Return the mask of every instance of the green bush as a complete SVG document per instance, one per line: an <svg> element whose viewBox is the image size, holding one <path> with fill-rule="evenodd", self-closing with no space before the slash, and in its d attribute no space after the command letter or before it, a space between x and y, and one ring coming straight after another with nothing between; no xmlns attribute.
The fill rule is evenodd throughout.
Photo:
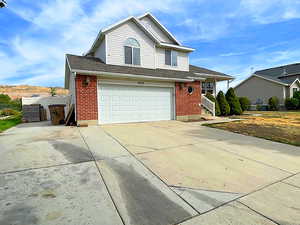
<svg viewBox="0 0 300 225"><path fill-rule="evenodd" d="M242 111L246 111L250 109L250 104L251 104L249 99L246 97L240 97L239 100Z"/></svg>
<svg viewBox="0 0 300 225"><path fill-rule="evenodd" d="M226 94L226 99L230 107L230 115L238 115L242 114L242 110L238 97L236 96L233 88L229 88L229 89Z"/></svg>
<svg viewBox="0 0 300 225"><path fill-rule="evenodd" d="M225 116L229 115L230 111L230 107L225 97L223 92L221 91L220 90L217 96L217 101L219 105L221 115L224 116Z"/></svg>
<svg viewBox="0 0 300 225"><path fill-rule="evenodd" d="M293 97L298 99L300 102L300 91L296 91L293 95Z"/></svg>
<svg viewBox="0 0 300 225"><path fill-rule="evenodd" d="M276 96L272 96L274 97L269 98L268 103L268 110L273 111L278 111L279 109L279 101L277 97Z"/></svg>
<svg viewBox="0 0 300 225"><path fill-rule="evenodd" d="M20 115L20 112L17 111L12 109L4 109L0 111L0 115L3 116Z"/></svg>
<svg viewBox="0 0 300 225"><path fill-rule="evenodd" d="M215 114L216 116L220 116L221 114L220 107L218 102L214 96L212 94L208 93L205 95L209 100L210 100L214 102L215 104Z"/></svg>
<svg viewBox="0 0 300 225"><path fill-rule="evenodd" d="M297 98L293 97L294 98L287 98L285 101L285 105L286 109L290 110L294 110L298 108L299 108L300 104L300 102Z"/></svg>
<svg viewBox="0 0 300 225"><path fill-rule="evenodd" d="M11 100L11 99L8 95L4 94L0 94L0 103L3 103L8 104Z"/></svg>

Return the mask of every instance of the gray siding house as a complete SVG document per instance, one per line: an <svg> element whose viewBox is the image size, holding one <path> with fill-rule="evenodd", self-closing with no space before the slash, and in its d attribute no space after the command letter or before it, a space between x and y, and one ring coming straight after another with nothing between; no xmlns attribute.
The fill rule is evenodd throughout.
<svg viewBox="0 0 300 225"><path fill-rule="evenodd" d="M273 96L277 96L282 106L286 98L293 97L293 93L300 90L300 63L297 63L268 69L256 71L253 75L243 81L234 88L237 95L240 96L244 96L249 98L252 105L260 104L264 105L268 104L268 99Z"/></svg>

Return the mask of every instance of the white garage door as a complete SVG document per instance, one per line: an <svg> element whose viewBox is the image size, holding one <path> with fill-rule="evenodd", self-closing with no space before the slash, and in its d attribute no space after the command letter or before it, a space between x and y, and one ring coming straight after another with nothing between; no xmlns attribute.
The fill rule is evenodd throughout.
<svg viewBox="0 0 300 225"><path fill-rule="evenodd" d="M173 119L173 88L167 87L152 87L123 85L107 84L99 84L98 89L98 99L99 121L101 124L106 123L116 123L133 122L150 121L169 120Z"/></svg>

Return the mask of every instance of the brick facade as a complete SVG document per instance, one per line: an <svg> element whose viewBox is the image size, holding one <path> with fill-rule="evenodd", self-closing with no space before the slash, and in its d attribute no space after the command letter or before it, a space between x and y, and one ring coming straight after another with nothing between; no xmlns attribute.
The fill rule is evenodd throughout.
<svg viewBox="0 0 300 225"><path fill-rule="evenodd" d="M176 109L176 117L184 116L199 115L201 114L201 108L199 105L201 102L201 85L200 81L194 81L196 82L186 83L175 83ZM195 89L194 90L192 94L188 94L188 87L191 86Z"/></svg>
<svg viewBox="0 0 300 225"><path fill-rule="evenodd" d="M98 113L97 92L97 76L93 76L79 75L77 73L75 82L76 88L76 117L77 121L87 120L91 121L94 120L98 120ZM84 82L85 81L88 76L90 80L89 85L85 85Z"/></svg>
<svg viewBox="0 0 300 225"><path fill-rule="evenodd" d="M97 77L93 76L79 75L77 74L75 82L76 88L76 117L77 121L98 121L98 113L97 90ZM182 83L175 83L175 90L176 114L176 119L181 120L188 120L197 116L201 114L201 108L199 105L201 102L201 84L198 80L194 82ZM188 87L191 86L195 89L192 94L188 94ZM84 83L84 82L88 76L90 81L87 87Z"/></svg>

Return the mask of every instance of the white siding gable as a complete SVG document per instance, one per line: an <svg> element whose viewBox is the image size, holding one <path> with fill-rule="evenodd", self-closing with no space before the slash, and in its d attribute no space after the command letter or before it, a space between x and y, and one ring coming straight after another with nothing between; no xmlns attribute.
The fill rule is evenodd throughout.
<svg viewBox="0 0 300 225"><path fill-rule="evenodd" d="M106 62L106 39L104 38L100 44L100 46L96 49L95 54L94 56L101 59L105 64Z"/></svg>
<svg viewBox="0 0 300 225"><path fill-rule="evenodd" d="M106 34L107 41L106 42L107 46L106 47L107 52L106 57L106 63L116 65L125 65L124 54L124 45L125 41L129 38L134 38L139 42L140 46L141 63L141 67L148 68L155 68L155 44L133 21L128 21L128 22L114 29Z"/></svg>
<svg viewBox="0 0 300 225"><path fill-rule="evenodd" d="M177 62L177 66L175 66L165 65L165 49L161 48L156 48L156 66L157 68L173 70L189 71L189 58L188 53L180 52L178 50Z"/></svg>
<svg viewBox="0 0 300 225"><path fill-rule="evenodd" d="M141 18L140 20L142 23L147 29L149 31L157 38L162 42L173 44L177 44L167 36L164 31L161 30L150 18L146 16L146 17Z"/></svg>

